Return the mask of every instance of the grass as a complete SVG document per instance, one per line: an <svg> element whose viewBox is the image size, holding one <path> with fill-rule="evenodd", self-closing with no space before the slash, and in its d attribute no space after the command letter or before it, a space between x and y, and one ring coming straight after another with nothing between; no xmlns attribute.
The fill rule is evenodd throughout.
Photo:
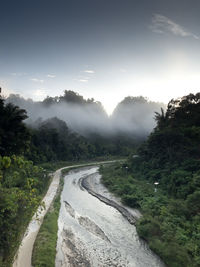
<svg viewBox="0 0 200 267"><path fill-rule="evenodd" d="M49 210L45 216L43 222L36 239L33 250L32 259L32 265L35 267L54 267L55 265L56 248L57 240L58 223L57 225L60 207L60 196L64 183L63 178L62 176L61 180L57 194Z"/></svg>

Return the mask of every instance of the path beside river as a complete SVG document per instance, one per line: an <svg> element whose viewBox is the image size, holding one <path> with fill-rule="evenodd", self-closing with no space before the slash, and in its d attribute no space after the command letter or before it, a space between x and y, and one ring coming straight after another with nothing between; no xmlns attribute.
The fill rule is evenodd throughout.
<svg viewBox="0 0 200 267"><path fill-rule="evenodd" d="M79 164L65 167L60 169L55 172L52 181L46 194L42 201L45 205L45 210L41 205L37 210L37 211L30 222L23 238L21 244L17 253L14 260L13 267L31 267L31 262L33 246L41 225L44 217L50 206L56 194L59 184L60 180L61 172L63 169L67 169L91 165L101 164L106 163L111 163L115 161L104 161L102 162L91 163L83 164Z"/></svg>

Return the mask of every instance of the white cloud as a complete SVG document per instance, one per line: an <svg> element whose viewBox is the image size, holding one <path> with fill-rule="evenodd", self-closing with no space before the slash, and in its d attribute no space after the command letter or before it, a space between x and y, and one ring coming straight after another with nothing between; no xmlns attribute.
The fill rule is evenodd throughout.
<svg viewBox="0 0 200 267"><path fill-rule="evenodd" d="M32 78L31 81L36 82L43 83L44 81L45 80L34 78Z"/></svg>
<svg viewBox="0 0 200 267"><path fill-rule="evenodd" d="M56 76L57 75L47 74L47 77L50 78L55 78Z"/></svg>
<svg viewBox="0 0 200 267"><path fill-rule="evenodd" d="M79 79L79 81L85 83L83 82L88 82L88 80L86 79Z"/></svg>
<svg viewBox="0 0 200 267"><path fill-rule="evenodd" d="M41 88L36 90L33 92L33 94L37 100L39 100L43 99L46 95L46 89L45 88Z"/></svg>
<svg viewBox="0 0 200 267"><path fill-rule="evenodd" d="M94 74L96 72L93 70L84 70L84 72L90 74Z"/></svg>
<svg viewBox="0 0 200 267"><path fill-rule="evenodd" d="M154 14L152 20L152 24L150 27L153 32L163 34L161 33L169 32L177 36L186 37L193 37L193 38L198 40L199 38L198 36L186 30L185 28L178 24L173 21L167 17L160 14Z"/></svg>
<svg viewBox="0 0 200 267"><path fill-rule="evenodd" d="M14 72L10 74L13 76L24 76L28 74L26 73L16 73Z"/></svg>
<svg viewBox="0 0 200 267"><path fill-rule="evenodd" d="M6 81L5 80L1 80L0 78L0 82L1 94L0 95L4 97L10 96L8 95L14 93L10 88L9 90L8 85Z"/></svg>

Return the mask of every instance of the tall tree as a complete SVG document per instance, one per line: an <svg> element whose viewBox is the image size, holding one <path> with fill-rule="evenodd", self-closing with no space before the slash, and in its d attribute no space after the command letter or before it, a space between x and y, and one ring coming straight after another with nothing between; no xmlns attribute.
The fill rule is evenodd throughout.
<svg viewBox="0 0 200 267"><path fill-rule="evenodd" d="M3 99L0 96L0 155L4 155L19 154L23 152L27 147L29 140L30 136L29 132L24 123L24 121L27 117L26 111L10 103L6 104L5 104Z"/></svg>

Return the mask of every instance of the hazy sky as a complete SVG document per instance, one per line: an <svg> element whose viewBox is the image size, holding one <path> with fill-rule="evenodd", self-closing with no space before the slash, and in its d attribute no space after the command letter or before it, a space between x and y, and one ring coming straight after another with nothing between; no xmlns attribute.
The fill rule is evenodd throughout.
<svg viewBox="0 0 200 267"><path fill-rule="evenodd" d="M30 97L36 100L42 99L47 95L53 96L62 94L64 90L73 90L87 98L92 97L102 102L109 114L118 102L128 95L134 96L143 95L152 100L167 102L172 98L184 95L190 92L198 92L200 85L200 0L194 0L70 0L1 0L0 31L0 82L4 95L10 93L18 93L25 97Z"/></svg>

